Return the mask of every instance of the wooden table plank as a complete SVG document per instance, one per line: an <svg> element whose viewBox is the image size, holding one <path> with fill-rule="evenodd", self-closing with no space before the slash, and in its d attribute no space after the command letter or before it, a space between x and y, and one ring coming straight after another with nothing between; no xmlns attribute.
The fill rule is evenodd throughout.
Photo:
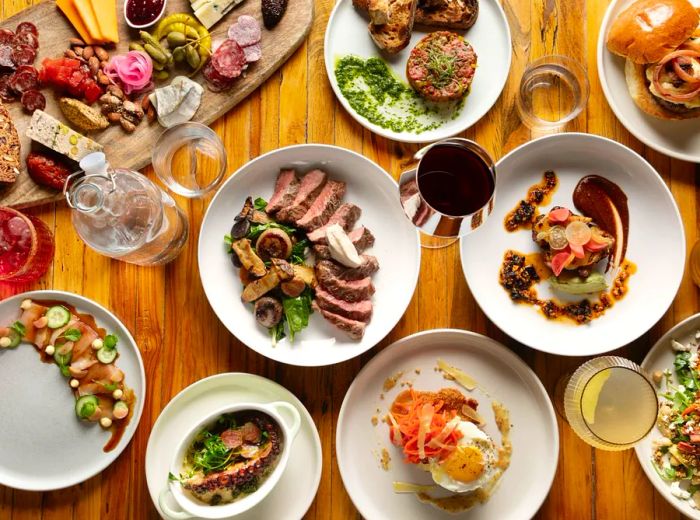
<svg viewBox="0 0 700 520"><path fill-rule="evenodd" d="M319 429L324 453L322 480L316 500L307 514L306 519L347 519L359 517L343 486L334 453L335 427L345 392L360 368L386 345L413 332L440 327L454 327L482 332L508 345L533 367L550 393L559 377L577 367L585 358L563 358L539 353L515 343L488 321L472 297L462 275L457 244L438 251L423 250L421 277L406 313L394 330L372 352L334 367L304 369L275 363L246 348L232 337L218 321L206 301L199 279L196 254L199 226L209 200L192 201L177 199L189 218L191 237L182 255L167 267L141 268L112 261L85 248L73 230L66 204L47 205L30 211L56 231L57 251L52 270L37 284L13 288L0 285L0 297L35 288L56 288L84 294L113 310L132 332L141 348L147 375L147 398L141 423L130 445L112 467L84 484L52 493L28 493L0 487L0 519L158 518L146 486L143 464L149 432L163 406L184 387L204 377L227 371L246 371L274 379L293 391L307 406ZM689 248L700 236L700 170L696 165L674 160L648 149L625 130L607 105L598 80L596 64L597 35L608 2L589 0L502 0L513 38L513 62L505 90L492 110L464 136L478 140L496 159L542 132L532 132L520 123L514 103L519 81L526 64L547 53L567 54L587 66L591 93L585 112L563 130L587 132L610 137L641 153L663 176L677 201L683 217ZM418 146L393 143L362 129L335 100L325 73L323 39L333 0L315 0L316 18L309 37L285 65L235 109L212 125L222 138L228 152L228 171L233 171L251 159L281 146L306 142L332 143L361 153L387 169L395 177L410 165ZM544 519L678 519L682 517L651 487L632 451L613 453L590 449L559 419L561 443L558 471L550 494L536 517ZM648 334L616 353L640 361L655 339L680 319L700 310L700 293L687 272L672 308ZM0 14L5 18L29 5L28 1L4 0ZM154 179L149 167L144 172Z"/></svg>

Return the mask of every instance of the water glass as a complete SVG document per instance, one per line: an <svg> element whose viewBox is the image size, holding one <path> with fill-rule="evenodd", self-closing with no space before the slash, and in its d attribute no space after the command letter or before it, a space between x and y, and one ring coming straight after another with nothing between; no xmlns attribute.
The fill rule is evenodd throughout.
<svg viewBox="0 0 700 520"><path fill-rule="evenodd" d="M36 281L47 271L53 259L54 253L54 239L47 225L36 217L25 215L13 209L5 207L0 207L0 282L23 283Z"/></svg>

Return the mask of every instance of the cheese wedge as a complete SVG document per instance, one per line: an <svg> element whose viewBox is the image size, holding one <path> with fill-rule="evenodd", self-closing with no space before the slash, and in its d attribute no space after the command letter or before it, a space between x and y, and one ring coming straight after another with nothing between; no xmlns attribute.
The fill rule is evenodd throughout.
<svg viewBox="0 0 700 520"><path fill-rule="evenodd" d="M116 0L90 0L93 12L96 18L100 32L105 41L109 42L118 43L119 41L118 27L116 11Z"/></svg>
<svg viewBox="0 0 700 520"><path fill-rule="evenodd" d="M99 29L97 19L91 5L90 0L73 0L75 6L89 33L94 40L99 41L104 41L104 37Z"/></svg>
<svg viewBox="0 0 700 520"><path fill-rule="evenodd" d="M96 43L95 39L90 34L87 28L73 2L73 0L56 0L56 4L60 10L61 10L71 23L82 39L88 44L92 44Z"/></svg>

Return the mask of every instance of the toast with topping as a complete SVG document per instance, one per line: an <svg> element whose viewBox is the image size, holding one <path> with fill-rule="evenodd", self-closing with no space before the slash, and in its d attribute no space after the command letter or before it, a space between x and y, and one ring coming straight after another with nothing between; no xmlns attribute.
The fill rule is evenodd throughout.
<svg viewBox="0 0 700 520"><path fill-rule="evenodd" d="M478 16L479 10L478 0L424 0L419 3L416 11L415 20L415 24L423 25L431 27L452 29L459 30L466 30L473 26Z"/></svg>
<svg viewBox="0 0 700 520"><path fill-rule="evenodd" d="M7 109L4 104L0 103L0 184L11 184L15 182L20 172L20 141L15 126Z"/></svg>
<svg viewBox="0 0 700 520"><path fill-rule="evenodd" d="M374 20L387 20L386 23L378 24L370 21L369 31L373 40L378 47L389 54L395 54L401 51L409 44L416 12L417 0L390 0L382 6L380 0L368 0L368 12L371 7Z"/></svg>

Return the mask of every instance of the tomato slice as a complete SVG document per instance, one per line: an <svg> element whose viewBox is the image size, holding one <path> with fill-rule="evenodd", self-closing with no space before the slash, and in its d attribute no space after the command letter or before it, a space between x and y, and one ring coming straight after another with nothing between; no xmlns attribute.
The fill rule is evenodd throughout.
<svg viewBox="0 0 700 520"><path fill-rule="evenodd" d="M565 251L555 255L552 259L552 271L554 272L555 276L559 276L564 269L572 262L574 258L574 254L569 251Z"/></svg>
<svg viewBox="0 0 700 520"><path fill-rule="evenodd" d="M551 210L548 215L548 218L551 223L565 223L571 214L570 210L563 208L559 208Z"/></svg>

